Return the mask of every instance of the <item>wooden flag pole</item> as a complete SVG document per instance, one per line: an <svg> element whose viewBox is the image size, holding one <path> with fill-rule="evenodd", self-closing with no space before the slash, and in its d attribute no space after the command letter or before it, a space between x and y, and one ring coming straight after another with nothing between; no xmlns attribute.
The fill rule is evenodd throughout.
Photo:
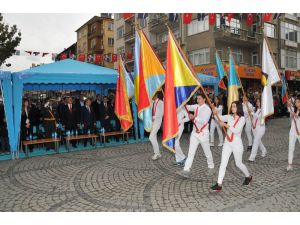
<svg viewBox="0 0 300 225"><path fill-rule="evenodd" d="M213 110L213 112L216 108L211 102L209 98L206 93L206 92L201 83L189 61L186 57L184 52L182 50L173 34L173 33L167 24L166 23L167 29L168 27L169 32L172 36L175 43L180 52L187 64L195 78L197 79L200 85L200 88L205 96L209 105ZM218 120L218 122L223 122L220 118L218 114L216 114L216 116ZM226 127L222 127L225 134L226 136L227 132L225 128Z"/></svg>

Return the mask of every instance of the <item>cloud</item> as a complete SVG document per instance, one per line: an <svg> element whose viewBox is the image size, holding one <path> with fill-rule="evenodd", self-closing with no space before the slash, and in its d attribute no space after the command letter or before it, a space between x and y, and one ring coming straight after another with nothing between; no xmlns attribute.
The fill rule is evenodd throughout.
<svg viewBox="0 0 300 225"><path fill-rule="evenodd" d="M3 15L4 21L10 25L16 24L22 34L22 39L20 44L16 49L41 52L58 53L75 43L77 38L75 30L76 30L96 14L75 14L49 13L45 14L27 13L22 14L8 13ZM51 58L51 54L44 57L38 56L13 56L8 59L5 64L9 63L13 66L7 68L4 64L1 68L2 70L17 71L30 68L33 63L37 64L42 63L48 63L52 62Z"/></svg>

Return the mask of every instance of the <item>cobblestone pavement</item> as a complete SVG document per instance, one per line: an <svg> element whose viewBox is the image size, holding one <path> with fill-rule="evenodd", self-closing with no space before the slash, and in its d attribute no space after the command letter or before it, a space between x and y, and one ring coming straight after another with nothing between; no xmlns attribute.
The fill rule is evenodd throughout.
<svg viewBox="0 0 300 225"><path fill-rule="evenodd" d="M244 161L254 178L252 184L246 187L242 187L243 176L236 166L232 156L228 166L221 193L210 193L209 188L216 180L217 173L212 177L206 176L207 164L201 147L199 147L193 164L191 179L183 180L175 174L177 167L173 166L174 156L165 150L162 158L154 163L151 159L152 149L149 143L133 144L101 149L30 158L22 160L0 162L0 211L300 211L300 167L297 163L294 171L287 173L285 169L287 164L289 119L277 119L270 122L267 127L267 131L263 141L267 147L268 153L266 158L257 157L257 162L250 164L246 160L250 153L244 153ZM220 163L221 148L212 148L215 163L218 167ZM182 139L182 145L184 152L188 150L189 135L185 133ZM295 152L295 163L299 162L299 143Z"/></svg>

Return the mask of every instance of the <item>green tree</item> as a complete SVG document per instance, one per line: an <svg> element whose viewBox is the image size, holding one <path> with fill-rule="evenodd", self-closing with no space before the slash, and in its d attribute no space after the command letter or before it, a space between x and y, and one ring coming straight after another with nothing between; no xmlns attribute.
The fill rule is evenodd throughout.
<svg viewBox="0 0 300 225"><path fill-rule="evenodd" d="M20 44L21 38L21 32L19 32L16 25L11 26L11 27L7 24L4 23L2 14L0 12L0 66L4 63L6 59L13 55L16 51L15 48Z"/></svg>

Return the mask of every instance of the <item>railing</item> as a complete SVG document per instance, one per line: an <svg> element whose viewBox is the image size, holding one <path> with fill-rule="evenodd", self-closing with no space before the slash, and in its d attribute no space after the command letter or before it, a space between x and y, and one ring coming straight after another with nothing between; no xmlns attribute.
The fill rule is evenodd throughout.
<svg viewBox="0 0 300 225"><path fill-rule="evenodd" d="M93 37L99 35L103 35L104 33L103 29L99 29L101 30L94 30L89 32L88 35L89 37Z"/></svg>
<svg viewBox="0 0 300 225"><path fill-rule="evenodd" d="M135 37L135 30L136 29L132 30L131 31L124 34L124 40L126 41L131 39Z"/></svg>

